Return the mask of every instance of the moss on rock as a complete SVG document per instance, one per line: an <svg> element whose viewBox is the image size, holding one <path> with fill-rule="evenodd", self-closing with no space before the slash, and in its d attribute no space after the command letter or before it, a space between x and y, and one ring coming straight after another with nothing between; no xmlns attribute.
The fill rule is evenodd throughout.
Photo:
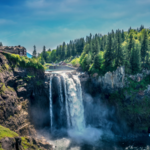
<svg viewBox="0 0 150 150"><path fill-rule="evenodd" d="M17 137L19 135L17 133L12 131L8 128L4 127L0 125L0 139L4 138L5 137L11 137L9 138Z"/></svg>

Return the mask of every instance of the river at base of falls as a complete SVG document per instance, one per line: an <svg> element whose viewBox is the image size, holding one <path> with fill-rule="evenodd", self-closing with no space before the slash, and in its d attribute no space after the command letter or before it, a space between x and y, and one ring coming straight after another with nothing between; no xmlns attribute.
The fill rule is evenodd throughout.
<svg viewBox="0 0 150 150"><path fill-rule="evenodd" d="M150 138L145 136L146 137L140 137L136 139L132 139L128 140L118 136L115 136L114 139L104 138L98 141L94 144L86 143L79 143L68 137L58 138L57 138L54 140L50 140L50 143L55 146L55 150L150 150Z"/></svg>

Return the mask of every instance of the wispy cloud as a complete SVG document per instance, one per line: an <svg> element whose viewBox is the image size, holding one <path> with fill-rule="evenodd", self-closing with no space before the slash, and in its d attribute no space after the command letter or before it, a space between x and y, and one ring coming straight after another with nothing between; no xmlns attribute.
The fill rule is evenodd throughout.
<svg viewBox="0 0 150 150"><path fill-rule="evenodd" d="M137 0L137 3L140 4L150 4L150 0Z"/></svg>
<svg viewBox="0 0 150 150"><path fill-rule="evenodd" d="M4 19L0 19L0 25L10 25L15 24L15 22L11 20Z"/></svg>

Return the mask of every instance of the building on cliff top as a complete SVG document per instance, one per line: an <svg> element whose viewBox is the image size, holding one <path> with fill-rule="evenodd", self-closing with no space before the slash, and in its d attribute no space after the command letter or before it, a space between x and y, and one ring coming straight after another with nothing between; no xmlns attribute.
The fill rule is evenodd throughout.
<svg viewBox="0 0 150 150"><path fill-rule="evenodd" d="M21 56L27 56L26 48L19 45L17 46L0 46L0 51L6 52L14 54L19 54Z"/></svg>

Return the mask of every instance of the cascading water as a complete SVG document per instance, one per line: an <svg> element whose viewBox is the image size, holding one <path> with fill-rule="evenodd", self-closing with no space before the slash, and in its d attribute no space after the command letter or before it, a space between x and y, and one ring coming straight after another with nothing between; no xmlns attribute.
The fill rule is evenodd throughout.
<svg viewBox="0 0 150 150"><path fill-rule="evenodd" d="M70 76L64 73L62 74L57 76L57 81L59 85L58 88L59 98L60 112L60 120L64 120L63 118L65 117L65 119L68 128L71 129L77 130L79 131L85 128L84 110L82 96L82 91L80 81L78 77L79 76L73 75ZM50 78L50 91L49 89L50 95L49 99L50 101L50 115L51 129L52 127L54 122L53 121L53 106L52 87L57 85L52 85L52 75ZM56 101L55 99L54 101ZM54 117L55 119L55 116Z"/></svg>
<svg viewBox="0 0 150 150"><path fill-rule="evenodd" d="M49 94L50 108L50 125L52 129L53 123L53 113L52 100L52 80L53 76L51 74L50 78L49 89Z"/></svg>

